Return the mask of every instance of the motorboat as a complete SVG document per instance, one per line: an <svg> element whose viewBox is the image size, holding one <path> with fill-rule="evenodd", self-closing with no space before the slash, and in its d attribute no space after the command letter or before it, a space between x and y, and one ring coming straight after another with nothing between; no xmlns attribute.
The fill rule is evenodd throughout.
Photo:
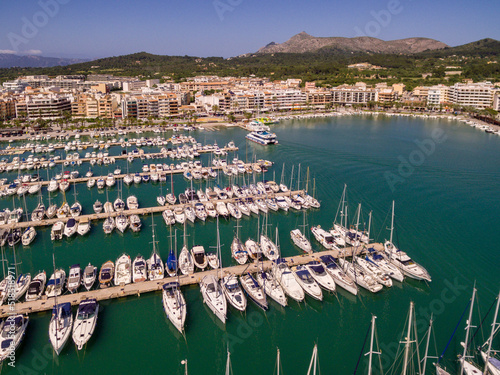
<svg viewBox="0 0 500 375"><path fill-rule="evenodd" d="M35 238L37 233L34 227L30 226L31 227L26 228L23 233L21 237L21 239L23 246L28 246L33 242Z"/></svg>
<svg viewBox="0 0 500 375"><path fill-rule="evenodd" d="M411 278L418 280L422 280L430 282L432 281L431 277L427 270L422 266L410 258L407 253L399 249L390 241L386 241L384 244L384 249L385 255L388 261L393 264L401 270L403 274Z"/></svg>
<svg viewBox="0 0 500 375"><path fill-rule="evenodd" d="M330 233L323 229L318 225L319 226L315 226L311 227L311 230L314 236L319 243L328 250L339 250L339 249L336 245L335 241L333 237Z"/></svg>
<svg viewBox="0 0 500 375"><path fill-rule="evenodd" d="M82 283L87 291L91 289L95 282L97 277L97 267L93 266L90 262L85 268L83 274Z"/></svg>
<svg viewBox="0 0 500 375"><path fill-rule="evenodd" d="M93 209L96 214L98 214L102 212L103 208L103 204L98 200L96 200L96 201L93 205Z"/></svg>
<svg viewBox="0 0 500 375"><path fill-rule="evenodd" d="M369 274L360 266L356 263L352 263L342 258L339 258L338 261L343 270L350 279L363 288L373 293L377 293L383 289L383 286L377 282L376 278Z"/></svg>
<svg viewBox="0 0 500 375"><path fill-rule="evenodd" d="M131 271L131 259L129 255L124 253L116 260L115 264L114 281L115 286L124 285L131 283L132 272Z"/></svg>
<svg viewBox="0 0 500 375"><path fill-rule="evenodd" d="M31 282L31 276L30 272L25 274L19 274L15 281L14 288L14 293L13 298L15 301L20 300L20 299L26 292Z"/></svg>
<svg viewBox="0 0 500 375"><path fill-rule="evenodd" d="M326 267L326 271L331 275L337 285L341 287L352 294L357 295L358 289L354 281L348 276L345 273L342 269L337 263L334 257L330 255L324 255L320 257L321 261L324 265Z"/></svg>
<svg viewBox="0 0 500 375"><path fill-rule="evenodd" d="M122 199L118 197L114 202L113 205L114 210L117 212L123 211L125 208L125 203Z"/></svg>
<svg viewBox="0 0 500 375"><path fill-rule="evenodd" d="M74 218L70 218L66 223L64 230L64 235L69 238L73 236L76 233L78 224Z"/></svg>
<svg viewBox="0 0 500 375"><path fill-rule="evenodd" d="M90 231L91 226L90 221L87 217L83 217L78 221L77 232L78 234L82 236L86 234Z"/></svg>
<svg viewBox="0 0 500 375"><path fill-rule="evenodd" d="M99 308L99 304L97 303L96 299L87 299L80 302L76 315L73 327L72 338L75 343L78 350L81 350L88 341L94 332L97 320Z"/></svg>
<svg viewBox="0 0 500 375"><path fill-rule="evenodd" d="M255 241L249 238L245 243L245 247L247 251L249 257L255 260L257 259L261 259L263 254L259 244Z"/></svg>
<svg viewBox="0 0 500 375"><path fill-rule="evenodd" d="M148 277L147 272L147 267L146 262L142 255L138 254L140 255L137 255L132 263L132 281L135 283L146 281Z"/></svg>
<svg viewBox="0 0 500 375"><path fill-rule="evenodd" d="M174 225L176 222L173 211L170 209L168 209L162 212L162 216L164 220L166 225L169 226Z"/></svg>
<svg viewBox="0 0 500 375"><path fill-rule="evenodd" d="M178 331L182 334L184 331L184 326L186 318L187 310L185 299L180 289L179 283L176 281L172 281L174 282L169 282L163 285L163 304L164 310L167 316L171 322Z"/></svg>
<svg viewBox="0 0 500 375"><path fill-rule="evenodd" d="M383 255L378 252L372 247L368 249L368 253L365 258L365 260L374 264L377 266L393 279L401 282L404 280L404 276L400 269L396 266L388 261Z"/></svg>
<svg viewBox="0 0 500 375"><path fill-rule="evenodd" d="M79 264L78 264L71 266L69 272L67 280L67 288L70 293L78 292L77 291L81 284L81 269Z"/></svg>
<svg viewBox="0 0 500 375"><path fill-rule="evenodd" d="M12 353L16 353L17 349L22 341L30 318L26 315L19 314L17 315L9 315L6 319L1 322L0 327L0 362L1 362L8 358Z"/></svg>
<svg viewBox="0 0 500 375"><path fill-rule="evenodd" d="M51 319L49 325L49 339L56 354L59 355L63 349L67 341L71 334L73 325L73 317L71 309L71 302L66 302L55 305L52 310L52 314Z"/></svg>
<svg viewBox="0 0 500 375"><path fill-rule="evenodd" d="M196 246L195 246L191 249L191 253L193 257L194 263L196 267L203 271L208 265L208 260L206 256L204 247L200 245Z"/></svg>
<svg viewBox="0 0 500 375"><path fill-rule="evenodd" d="M70 213L73 218L79 217L82 211L82 206L79 202L75 202L70 208Z"/></svg>
<svg viewBox="0 0 500 375"><path fill-rule="evenodd" d="M387 287L392 287L392 280L390 276L384 271L374 263L367 260L363 257L356 256L354 259L357 264L363 268L365 272L373 277L381 284Z"/></svg>
<svg viewBox="0 0 500 375"><path fill-rule="evenodd" d="M142 224L139 216L135 214L134 214L129 217L129 223L130 227L133 232L138 232L141 230Z"/></svg>
<svg viewBox="0 0 500 375"><path fill-rule="evenodd" d="M63 237L65 226L65 225L63 222L59 221L55 223L54 224L51 229L51 239L52 241L61 240Z"/></svg>
<svg viewBox="0 0 500 375"><path fill-rule="evenodd" d="M26 302L34 301L39 299L42 295L45 289L46 279L46 274L44 271L39 273L33 278L28 287L25 297Z"/></svg>
<svg viewBox="0 0 500 375"><path fill-rule="evenodd" d="M320 287L305 266L300 265L291 268L292 272L298 283L303 288L305 292L314 298L321 301L323 297L322 291Z"/></svg>
<svg viewBox="0 0 500 375"><path fill-rule="evenodd" d="M132 195L128 197L126 201L127 207L130 210L138 209L139 207L138 200L136 196Z"/></svg>
<svg viewBox="0 0 500 375"><path fill-rule="evenodd" d="M61 295L66 279L66 272L62 269L56 269L49 279L47 285L45 293L48 298L57 296Z"/></svg>
<svg viewBox="0 0 500 375"><path fill-rule="evenodd" d="M114 269L115 267L113 262L111 261L106 261L101 267L98 278L99 280L99 284L100 288L106 288L110 286L111 286L113 280L114 274Z"/></svg>
<svg viewBox="0 0 500 375"><path fill-rule="evenodd" d="M283 289L286 294L298 302L302 302L305 297L304 290L298 282L288 266L285 259L281 258L273 262L272 267L272 273L274 277Z"/></svg>
<svg viewBox="0 0 500 375"><path fill-rule="evenodd" d="M332 292L336 292L336 287L335 282L332 276L326 271L326 267L321 263L317 261L312 261L305 265L305 267L309 273L319 286L326 290Z"/></svg>
<svg viewBox="0 0 500 375"><path fill-rule="evenodd" d="M185 223L186 217L184 209L182 206L177 206L179 207L174 208L173 213L175 219L177 223L181 224L181 225Z"/></svg>

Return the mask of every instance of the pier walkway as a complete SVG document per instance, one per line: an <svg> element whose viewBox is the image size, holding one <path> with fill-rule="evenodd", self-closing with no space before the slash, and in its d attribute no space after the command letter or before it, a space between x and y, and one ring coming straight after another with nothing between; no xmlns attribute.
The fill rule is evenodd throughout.
<svg viewBox="0 0 500 375"><path fill-rule="evenodd" d="M273 266L271 261L267 260L262 262L256 262L222 268L221 270L211 270L200 272L193 273L195 274L176 277L168 277L161 280L150 281L110 287L109 288L92 290L73 294L66 294L58 297L58 303L64 303L68 302L74 305L78 305L81 301L89 298L93 298L99 301L119 298L129 296L139 296L144 293L160 291L165 283L176 280L178 280L181 286L199 284L203 277L210 274L217 274L221 277L228 274L234 274L239 276L248 272L254 273L261 269L268 270ZM17 302L14 306L12 311L8 305L0 305L0 318L13 314L27 314L51 310L55 303L55 298L48 298L44 295L40 300L29 302ZM328 254L338 258L339 254L337 250L327 250L313 253L309 255L307 254L297 255L285 258L290 267L308 263L313 260L319 260L320 256ZM345 256L351 256L355 250L353 247L344 248ZM384 245L376 243L369 245L378 250L382 250Z"/></svg>
<svg viewBox="0 0 500 375"><path fill-rule="evenodd" d="M184 207L195 203L191 202L190 203L170 205L150 207L141 208L130 210L116 211L107 213L103 212L96 214L81 215L75 218L78 222L82 219L88 219L89 221L96 220L105 219L108 217L115 217L121 214L128 216L135 214L140 215L144 215L162 212L168 209L174 210L177 207ZM13 223L0 225L0 229L9 229L33 227L49 226L59 221L66 223L72 216L67 216L69 217L46 219L39 221L32 221ZM259 199L260 198L273 198L277 196L293 195L298 194L303 194L304 190L296 190L298 191L271 193L266 196L251 196L251 198ZM238 200L246 198L239 198L221 199L209 200L216 206L217 202L222 202L226 203L230 202L234 202Z"/></svg>

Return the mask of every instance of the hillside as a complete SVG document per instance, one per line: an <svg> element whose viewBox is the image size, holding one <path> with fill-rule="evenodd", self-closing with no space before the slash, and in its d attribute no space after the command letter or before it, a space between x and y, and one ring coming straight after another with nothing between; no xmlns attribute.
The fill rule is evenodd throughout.
<svg viewBox="0 0 500 375"><path fill-rule="evenodd" d="M0 54L0 68L23 67L21 68L32 67L44 67L63 66L83 62L88 60L79 59L59 58L30 55Z"/></svg>
<svg viewBox="0 0 500 375"><path fill-rule="evenodd" d="M286 53L325 52L339 53L343 51L348 52L395 54L401 53L405 54L422 52L428 50L435 50L448 47L447 45L434 39L422 38L411 38L389 41L384 41L376 38L368 37L342 38L344 37L315 37L310 35L305 32L301 32L283 43L279 44L273 42L258 50L257 54Z"/></svg>

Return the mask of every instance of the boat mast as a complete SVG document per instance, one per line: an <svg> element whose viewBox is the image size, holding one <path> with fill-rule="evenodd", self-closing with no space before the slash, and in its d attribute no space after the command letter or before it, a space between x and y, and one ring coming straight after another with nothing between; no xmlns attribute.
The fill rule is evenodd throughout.
<svg viewBox="0 0 500 375"><path fill-rule="evenodd" d="M431 333L432 329L433 319L433 314L431 314L428 331L427 330L427 335L426 346L423 361L423 363L421 375L425 375L426 370L426 366L427 358L438 358L436 357L428 357L428 351L430 340Z"/></svg>
<svg viewBox="0 0 500 375"><path fill-rule="evenodd" d="M227 354L226 368L225 375L230 375L231 371L231 370L230 353L228 349Z"/></svg>
<svg viewBox="0 0 500 375"><path fill-rule="evenodd" d="M368 244L369 244L370 238L371 225L372 217L372 211L370 211L369 216L368 230L367 235Z"/></svg>
<svg viewBox="0 0 500 375"><path fill-rule="evenodd" d="M292 186L293 180L294 168L294 164L293 166L292 164L291 177L289 192L290 190L290 195L291 197L291 192L293 189L293 184Z"/></svg>
<svg viewBox="0 0 500 375"><path fill-rule="evenodd" d="M280 351L278 347L277 349L277 375L281 374L280 373Z"/></svg>
<svg viewBox="0 0 500 375"><path fill-rule="evenodd" d="M313 369L312 373L314 375L316 374L317 358L317 344L315 344L309 367L307 374L308 375L310 375L311 373L311 368Z"/></svg>
<svg viewBox="0 0 500 375"><path fill-rule="evenodd" d="M391 223L390 234L390 238L389 242L391 243L392 246L393 237L394 221L394 211L395 203L393 199L392 206L392 214Z"/></svg>
<svg viewBox="0 0 500 375"><path fill-rule="evenodd" d="M488 348L486 352L485 366L484 373L488 372L488 366L491 352L491 348L493 337L496 331L496 326L498 325L496 322L498 315L499 308L500 302L500 292L497 297L497 301L496 308L492 325L492 328L490 336L488 342Z"/></svg>
<svg viewBox="0 0 500 375"><path fill-rule="evenodd" d="M405 350L403 368L402 375L406 375L408 364L409 348L411 341L410 342L411 329L411 325L413 314L413 310L414 306L413 302L410 302L410 307L408 324L408 328L407 335L405 343Z"/></svg>
<svg viewBox="0 0 500 375"><path fill-rule="evenodd" d="M297 185L297 190L300 190L300 171L301 165L299 162L298 169Z"/></svg>
<svg viewBox="0 0 500 375"><path fill-rule="evenodd" d="M378 352L374 352L373 349L373 345L375 329L375 321L377 317L374 315L372 315L371 324L371 335L370 348L369 352L364 355L369 355L369 360L368 371L367 375L371 375L372 373L372 354L376 354L380 355L382 353Z"/></svg>
<svg viewBox="0 0 500 375"><path fill-rule="evenodd" d="M461 359L460 374L461 375L463 375L464 369L464 361L465 361L467 357L466 355L467 353L469 333L471 326L471 322L473 310L473 308L476 292L475 284L474 284L472 297L471 298L471 302L467 324L466 331L466 335L464 343L464 349L463 354Z"/></svg>

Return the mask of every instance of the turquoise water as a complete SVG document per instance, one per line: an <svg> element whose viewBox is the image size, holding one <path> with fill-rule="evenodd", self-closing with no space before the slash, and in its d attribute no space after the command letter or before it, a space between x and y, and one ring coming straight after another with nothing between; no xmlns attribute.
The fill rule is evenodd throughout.
<svg viewBox="0 0 500 375"><path fill-rule="evenodd" d="M500 138L452 121L378 117L345 117L341 118L289 121L273 126L280 143L274 147L263 147L245 140L245 132L238 128L212 132L199 131L191 133L199 142L225 144L232 139L239 148L238 157L250 161L254 156L276 162L263 178L280 180L284 161L284 180L289 185L294 164L293 186L297 187L297 165L301 164L300 188L304 188L307 166L309 170L309 191L315 178L316 196L322 203L321 209L308 212L307 223L329 228L333 222L343 188L346 183L351 221L358 203L362 204L361 224L368 225L368 212L373 211L372 239L383 242L389 235L391 201L396 200L396 241L430 272L433 280L429 285L409 279L375 295L363 291L356 298L340 290L337 295L326 295L322 303L306 297L306 303L281 308L273 302L266 314L250 302L245 315L230 309L227 325L223 327L203 303L197 285L182 289L189 306L185 337L180 336L165 317L159 292L102 303L96 331L86 348L79 353L70 341L59 357L54 359L48 340L49 313L32 314L25 340L18 351L15 368L3 368L4 373L70 373L109 372L136 373L140 371L180 374L184 372L181 360L188 359L190 374L224 373L227 347L231 352L232 369L235 374L273 373L276 361L276 347L280 347L283 374L306 373L314 344L318 344L321 373L349 374L354 371L372 315L377 315L378 342L382 348L384 370L388 370L404 327L410 301L415 301L420 340L424 332L430 313L434 313L437 350L441 352L467 303L476 280L482 314L488 309L499 288L497 243L500 175ZM104 235L101 222L93 226L90 235L52 244L49 229L38 230L36 241L28 248L19 247L16 252L21 271L34 273L44 268L50 276L54 252L57 266L68 268L74 263L100 265L110 259L114 261L121 253L150 256L152 217L142 217L143 229L138 235L132 233ZM268 230L274 234L278 226L282 255L300 254L289 239L289 231L302 223L302 213L270 213ZM188 245L203 244L207 250L216 243L216 225L212 219L205 223L188 224L186 229ZM160 184L123 187L123 195L136 194L142 207L155 205ZM223 264L233 264L229 249L235 225L233 220L220 222ZM97 199L105 202L106 194L79 184L76 193L86 213L92 212L92 203ZM158 214L154 219L160 253L165 261L170 247L169 230ZM253 216L241 220L240 237L244 239L257 236L258 220ZM460 328L445 357L447 366L455 366L453 360L460 351L459 341L464 339ZM189 185L181 176L175 176L174 191L178 194ZM28 212L37 205L37 197L26 197ZM93 167L96 174L111 172L115 167ZM178 249L182 243L183 227L176 226ZM0 200L0 208L12 207L12 198ZM116 186L107 193L113 201L119 192ZM362 358L358 373L366 372L366 358ZM72 185L66 197L70 205L74 200ZM141 163L135 160L130 171L140 171ZM162 187L164 195L170 190L170 178ZM5 249L6 257L13 261L12 249ZM117 155L121 148L110 148L110 155ZM202 155L202 163L207 165L210 155ZM52 196L59 203L64 199L59 193ZM126 161L119 161L122 171L126 171ZM79 168L82 175L88 168L88 164ZM227 178L220 176L220 185L227 183ZM420 150L418 143L426 145L425 153ZM319 250L319 244L312 240L313 247Z"/></svg>

